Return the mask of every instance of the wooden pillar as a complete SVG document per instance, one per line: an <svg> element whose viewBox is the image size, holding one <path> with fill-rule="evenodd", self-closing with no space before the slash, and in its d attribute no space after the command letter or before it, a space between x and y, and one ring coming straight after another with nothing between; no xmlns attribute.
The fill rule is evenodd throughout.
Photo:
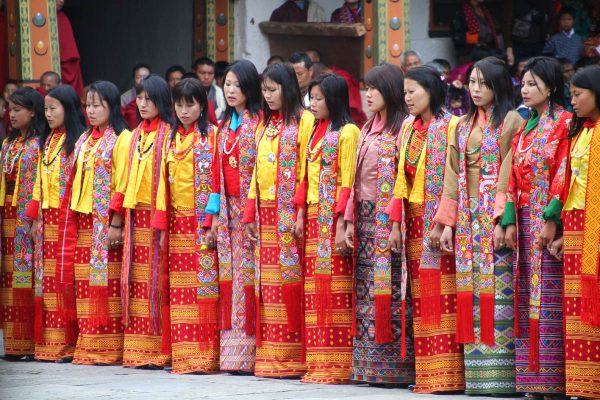
<svg viewBox="0 0 600 400"><path fill-rule="evenodd" d="M54 71L60 74L60 57L56 13L56 5L55 0L38 0L34 1L24 0L9 0L5 3L8 22L8 67L9 78L29 86L38 86L41 74L47 71Z"/></svg>
<svg viewBox="0 0 600 400"><path fill-rule="evenodd" d="M206 0L206 30L207 56L216 61L232 61L234 48L234 6L232 0Z"/></svg>
<svg viewBox="0 0 600 400"><path fill-rule="evenodd" d="M373 30L376 23L375 14L375 0L366 0L363 5L363 21L366 29L366 33L364 37L363 52L362 65L363 77L375 64L375 54L377 46L375 46L375 35Z"/></svg>
<svg viewBox="0 0 600 400"><path fill-rule="evenodd" d="M410 49L410 27L409 23L410 15L410 0L390 0L382 3L387 3L385 9L385 19L380 20L380 29L385 30L386 40L386 44L385 49L380 49L380 61L386 61L400 65L400 56L403 51Z"/></svg>

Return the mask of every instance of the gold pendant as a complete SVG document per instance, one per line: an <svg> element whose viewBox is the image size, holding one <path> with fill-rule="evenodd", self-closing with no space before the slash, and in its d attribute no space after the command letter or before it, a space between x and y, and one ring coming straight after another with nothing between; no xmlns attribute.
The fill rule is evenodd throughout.
<svg viewBox="0 0 600 400"><path fill-rule="evenodd" d="M238 166L236 158L234 156L230 156L229 159L229 164L232 168L236 169Z"/></svg>

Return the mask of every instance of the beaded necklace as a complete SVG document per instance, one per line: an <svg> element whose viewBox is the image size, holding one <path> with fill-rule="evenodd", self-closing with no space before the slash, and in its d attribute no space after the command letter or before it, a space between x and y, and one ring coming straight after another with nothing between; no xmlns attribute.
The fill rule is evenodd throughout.
<svg viewBox="0 0 600 400"><path fill-rule="evenodd" d="M15 163L19 159L23 149L23 145L22 143L15 155L10 160L10 156L13 152L15 142L20 142L19 137L11 142L5 154L3 161L3 172L6 174L10 174L13 172Z"/></svg>

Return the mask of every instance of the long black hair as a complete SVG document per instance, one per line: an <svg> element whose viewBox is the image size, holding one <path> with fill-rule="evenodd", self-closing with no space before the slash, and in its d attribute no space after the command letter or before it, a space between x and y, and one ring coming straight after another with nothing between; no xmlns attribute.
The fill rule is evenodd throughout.
<svg viewBox="0 0 600 400"><path fill-rule="evenodd" d="M53 98L60 102L64 110L64 122L66 138L65 137L64 147L68 155L72 153L79 137L86 129L86 124L84 115L82 110L81 99L75 90L70 85L61 85L50 90L46 96ZM41 143L45 142L45 137L40 136Z"/></svg>
<svg viewBox="0 0 600 400"><path fill-rule="evenodd" d="M494 92L494 112L491 122L493 127L496 128L502 124L507 113L514 108L512 80L508 69L503 61L495 57L487 57L473 64L472 71L475 71L477 75L484 85ZM478 108L474 104L471 96L469 96L469 109L467 116L468 121L474 117ZM470 83L470 75L466 77Z"/></svg>
<svg viewBox="0 0 600 400"><path fill-rule="evenodd" d="M287 64L279 63L268 66L262 74L262 85L268 79L273 81L281 86L282 100L282 107L280 111L282 115L284 124L288 124L298 122L303 109L302 103L302 99L296 75L292 67ZM274 113L263 98L263 115L266 122Z"/></svg>
<svg viewBox="0 0 600 400"><path fill-rule="evenodd" d="M378 90L381 94L385 103L386 111L386 116L385 129L394 132L398 132L401 128L402 124L408 115L408 110L404 98L404 75L400 67L386 62L372 68L367 74L365 78L366 85L373 87Z"/></svg>
<svg viewBox="0 0 600 400"><path fill-rule="evenodd" d="M44 114L44 100L41 94L29 86L19 88L9 96L8 101L16 105L18 105L32 112L33 116L32 120L28 128L27 132L22 132L14 128L7 137L7 141L13 141L20 135L26 140L27 140L33 137L47 136L49 129L47 121Z"/></svg>
<svg viewBox="0 0 600 400"><path fill-rule="evenodd" d="M128 129L127 123L126 123L121 111L120 96L119 90L112 82L106 81L97 81L89 86L87 94L97 94L101 101L106 102L109 109L109 123L112 127L116 135L119 135L124 130Z"/></svg>
<svg viewBox="0 0 600 400"><path fill-rule="evenodd" d="M571 85L580 88L589 90L594 93L595 97L596 108L600 110L600 66L592 65L578 70L573 76L571 80ZM569 135L569 137L575 137L582 128L586 118L579 118L574 112Z"/></svg>
<svg viewBox="0 0 600 400"><path fill-rule="evenodd" d="M310 95L312 88L318 86L323 93L325 101L329 114L329 119L332 125L332 130L338 130L346 124L353 122L350 115L348 87L346 81L342 78L334 74L328 73L322 75L311 81L308 87L308 92Z"/></svg>
<svg viewBox="0 0 600 400"><path fill-rule="evenodd" d="M226 68L224 74L225 80L229 72L234 73L238 81L241 92L246 98L246 105L245 107L252 116L259 115L261 107L261 101L260 78L256 68L254 64L247 60L237 60ZM223 121L227 121L235 110L227 104L223 117Z"/></svg>
<svg viewBox="0 0 600 400"><path fill-rule="evenodd" d="M200 105L201 109L200 115L196 122L202 137L206 137L208 134L208 100L206 91L198 79L186 78L178 82L173 89L173 102L177 103L181 101L188 103L194 103L195 100ZM177 129L181 124L177 115L171 136L171 140L176 137Z"/></svg>
<svg viewBox="0 0 600 400"><path fill-rule="evenodd" d="M521 79L523 79L525 73L530 72L537 77L550 89L549 106L549 112L552 117L553 115L553 110L556 105L562 106L565 102L564 89L564 78L561 65L556 59L542 56L529 59L524 68ZM540 90L538 86L536 81L536 87Z"/></svg>
<svg viewBox="0 0 600 400"><path fill-rule="evenodd" d="M418 66L406 72L405 79L412 79L430 95L429 108L433 116L436 118L440 117L443 113L443 108L446 97L447 85L443 82L439 73L434 67L428 66Z"/></svg>
<svg viewBox="0 0 600 400"><path fill-rule="evenodd" d="M159 113L159 118L163 121L170 124L173 124L172 111L172 103L171 94L167 82L160 76L153 74L146 77L135 87L136 93L138 95L145 92L157 108Z"/></svg>

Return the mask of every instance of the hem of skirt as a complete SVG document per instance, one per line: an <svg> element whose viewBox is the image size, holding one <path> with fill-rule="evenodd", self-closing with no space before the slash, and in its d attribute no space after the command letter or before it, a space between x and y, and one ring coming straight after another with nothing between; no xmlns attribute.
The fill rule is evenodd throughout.
<svg viewBox="0 0 600 400"><path fill-rule="evenodd" d="M381 377L365 376L358 376L353 374L351 378L352 381L356 382L371 383L375 384L398 385L406 385L414 383L414 378L410 378L408 377L404 379L382 379Z"/></svg>
<svg viewBox="0 0 600 400"><path fill-rule="evenodd" d="M37 360L42 361L57 361L62 359L65 358L73 357L74 356L74 352L66 352L68 353L60 354L50 354L52 355L46 354L34 354L34 358Z"/></svg>
<svg viewBox="0 0 600 400"><path fill-rule="evenodd" d="M300 378L304 375L306 371L292 371L283 373L281 372L275 372L271 373L267 372L261 372L255 371L255 377L274 378Z"/></svg>
<svg viewBox="0 0 600 400"><path fill-rule="evenodd" d="M474 389L470 390L465 390L464 393L466 395L488 395L509 394L513 394L518 393L515 388L511 390L503 389L491 390L493 389L477 390L472 390Z"/></svg>
<svg viewBox="0 0 600 400"><path fill-rule="evenodd" d="M442 387L434 386L436 387L428 386L424 387L422 386L416 385L412 393L426 394L430 394L450 392L463 392L465 389L465 384L460 385L448 386Z"/></svg>
<svg viewBox="0 0 600 400"><path fill-rule="evenodd" d="M516 385L516 392L530 393L551 394L565 394L566 389L565 386L554 388L543 387L533 386L524 386Z"/></svg>
<svg viewBox="0 0 600 400"><path fill-rule="evenodd" d="M220 366L219 369L224 372L243 372L254 373L254 367L249 368L241 367L228 367Z"/></svg>
<svg viewBox="0 0 600 400"><path fill-rule="evenodd" d="M323 378L306 376L305 374L305 376L301 378L301 382L305 383L318 384L328 384L332 385L345 384L349 384L353 381L350 377L346 379L340 378L339 379L335 378Z"/></svg>
<svg viewBox="0 0 600 400"><path fill-rule="evenodd" d="M192 366L194 367L189 367L178 369L173 368L171 371L171 374L181 375L188 374L196 373L207 374L215 374L219 372L219 369L209 368L196 367Z"/></svg>
<svg viewBox="0 0 600 400"><path fill-rule="evenodd" d="M74 356L72 363L74 365L101 365L114 366L118 366L122 365L122 360L108 360L100 359L80 358L82 357L76 358Z"/></svg>
<svg viewBox="0 0 600 400"><path fill-rule="evenodd" d="M152 364L157 366L160 367L170 366L172 364L169 362L167 362L163 360L149 359L148 360L138 361L125 361L124 359L122 366L125 367L133 367L133 368L137 367L146 366Z"/></svg>

